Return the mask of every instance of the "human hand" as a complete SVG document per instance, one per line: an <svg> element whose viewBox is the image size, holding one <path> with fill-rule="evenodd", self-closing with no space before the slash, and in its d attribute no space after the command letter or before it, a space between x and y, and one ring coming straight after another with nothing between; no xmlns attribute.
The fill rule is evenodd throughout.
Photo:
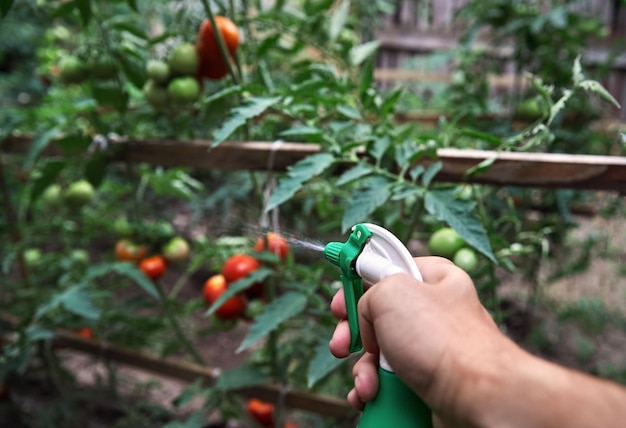
<svg viewBox="0 0 626 428"><path fill-rule="evenodd" d="M499 354L511 345L510 341L502 334L479 300L472 280L465 272L446 259L438 257L419 257L415 261L424 279L424 283L406 274L392 275L369 289L362 297L358 306L359 322L365 353L353 368L355 386L348 395L348 400L354 408L361 410L365 402L370 401L375 397L378 387L377 369L379 352L383 353L393 370L408 385L434 410L441 410L444 414L455 407L459 384L474 364L484 364L490 355ZM350 339L344 295L341 289L334 297L331 303L331 312L340 319L329 345L332 353L337 357L348 357Z"/></svg>

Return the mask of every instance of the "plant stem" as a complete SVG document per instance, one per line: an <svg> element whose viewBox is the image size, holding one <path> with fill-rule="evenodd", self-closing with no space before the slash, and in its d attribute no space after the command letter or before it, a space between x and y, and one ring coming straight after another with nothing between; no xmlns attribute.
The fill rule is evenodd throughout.
<svg viewBox="0 0 626 428"><path fill-rule="evenodd" d="M164 314L170 323L177 338L197 364L206 365L206 363L193 344L186 336L176 318L175 314L170 310L170 306L167 300L167 297L163 288L159 281L154 281L155 287L156 287L160 297Z"/></svg>

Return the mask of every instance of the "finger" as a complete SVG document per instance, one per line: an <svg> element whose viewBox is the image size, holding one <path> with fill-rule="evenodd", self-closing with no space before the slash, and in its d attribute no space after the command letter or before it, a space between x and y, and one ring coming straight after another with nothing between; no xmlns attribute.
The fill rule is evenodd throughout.
<svg viewBox="0 0 626 428"><path fill-rule="evenodd" d="M347 313L343 288L340 288L337 292L333 297L331 301L330 308L333 315L340 319L347 319Z"/></svg>
<svg viewBox="0 0 626 428"><path fill-rule="evenodd" d="M350 390L347 396L347 400L352 407L356 410L358 411L362 411L364 407L364 404L359 397L357 392L355 388L351 389L353 390Z"/></svg>
<svg viewBox="0 0 626 428"><path fill-rule="evenodd" d="M340 358L344 358L350 355L349 347L350 343L350 334L349 325L347 320L341 320L337 325L334 332L332 337L329 343L329 348L331 352L335 357Z"/></svg>
<svg viewBox="0 0 626 428"><path fill-rule="evenodd" d="M379 385L378 372L378 355L369 353L366 352L353 367L353 374L355 381L355 389L361 401L365 403L373 400L377 393Z"/></svg>
<svg viewBox="0 0 626 428"><path fill-rule="evenodd" d="M439 283L453 272L456 270L461 270L450 260L444 257L432 256L426 256L422 257L418 257L414 258L415 263L420 271L425 282L432 283Z"/></svg>

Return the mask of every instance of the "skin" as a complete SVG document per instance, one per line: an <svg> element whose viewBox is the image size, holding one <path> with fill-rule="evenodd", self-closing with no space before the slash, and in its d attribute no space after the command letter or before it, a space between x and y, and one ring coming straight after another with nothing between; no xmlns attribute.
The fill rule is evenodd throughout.
<svg viewBox="0 0 626 428"><path fill-rule="evenodd" d="M422 257L414 259L424 278L421 282L406 274L392 275L370 288L359 301L359 321L365 352L353 369L355 386L348 394L348 402L358 411L375 397L378 387L377 369L379 351L383 352L396 374L432 408L435 426L506 427L588 427L592 426L613 427L622 426L626 417L626 387L565 368L541 359L528 353L503 334L480 302L471 278L447 259L436 257ZM349 356L349 331L343 291L338 291L331 303L331 312L340 319L329 345L332 353L340 358Z"/></svg>

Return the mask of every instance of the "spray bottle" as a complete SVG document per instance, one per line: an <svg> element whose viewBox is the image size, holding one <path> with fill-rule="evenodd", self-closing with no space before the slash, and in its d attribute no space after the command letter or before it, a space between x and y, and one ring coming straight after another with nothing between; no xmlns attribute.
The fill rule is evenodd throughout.
<svg viewBox="0 0 626 428"><path fill-rule="evenodd" d="M374 224L363 223L353 226L352 232L345 243L331 242L324 247L324 255L327 260L341 269L341 277L345 297L350 333L350 352L359 352L362 348L358 321L357 304L364 291L363 282L372 285L393 274L402 272L410 274L422 281L422 276L408 250L397 237L387 230ZM374 400L366 404L358 424L358 428L379 428L385 426L397 428L432 428L431 411L417 395L396 376L382 354L379 359L379 390Z"/></svg>

